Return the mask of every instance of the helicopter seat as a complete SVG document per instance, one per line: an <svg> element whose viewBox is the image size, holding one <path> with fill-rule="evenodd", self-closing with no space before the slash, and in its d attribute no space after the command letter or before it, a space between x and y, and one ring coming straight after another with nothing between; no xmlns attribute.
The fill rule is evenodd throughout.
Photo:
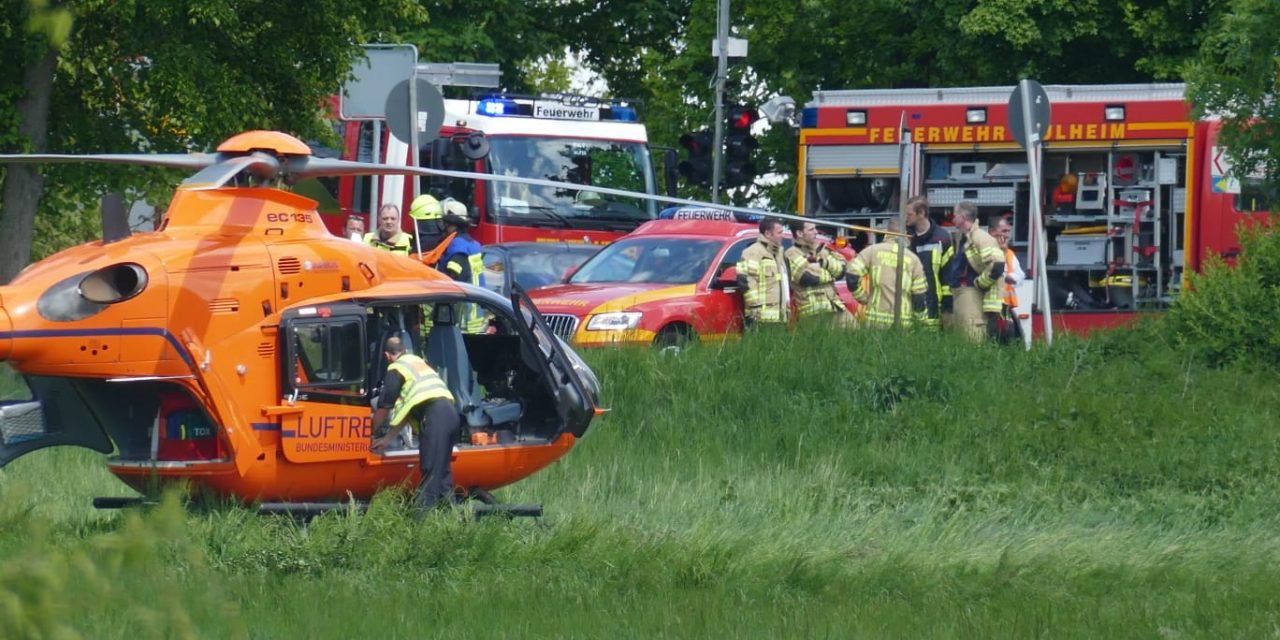
<svg viewBox="0 0 1280 640"><path fill-rule="evenodd" d="M462 332L457 323L455 304L437 304L435 310L432 328L426 340L426 361L438 371L455 398L456 404L466 425L472 429L488 429L503 424L516 422L523 416L523 406L519 402L507 400L499 402L484 400L477 387Z"/></svg>

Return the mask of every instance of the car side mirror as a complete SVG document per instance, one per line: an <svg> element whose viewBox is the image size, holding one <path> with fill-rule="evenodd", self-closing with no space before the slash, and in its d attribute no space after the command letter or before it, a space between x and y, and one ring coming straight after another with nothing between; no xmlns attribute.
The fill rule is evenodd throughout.
<svg viewBox="0 0 1280 640"><path fill-rule="evenodd" d="M711 283L711 288L724 290L731 289L736 289L738 285L736 267L731 265L722 270Z"/></svg>

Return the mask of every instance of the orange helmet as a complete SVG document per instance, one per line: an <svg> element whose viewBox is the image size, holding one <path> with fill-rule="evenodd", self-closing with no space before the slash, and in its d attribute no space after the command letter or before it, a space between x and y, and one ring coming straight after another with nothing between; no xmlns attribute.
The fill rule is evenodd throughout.
<svg viewBox="0 0 1280 640"><path fill-rule="evenodd" d="M1075 194L1078 186L1078 177L1074 174L1065 174L1061 179L1058 186L1058 191L1065 194Z"/></svg>

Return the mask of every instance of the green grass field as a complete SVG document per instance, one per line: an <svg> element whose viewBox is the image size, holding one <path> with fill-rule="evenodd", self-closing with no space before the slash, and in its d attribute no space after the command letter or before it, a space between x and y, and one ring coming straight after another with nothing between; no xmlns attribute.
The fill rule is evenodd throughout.
<svg viewBox="0 0 1280 640"><path fill-rule="evenodd" d="M564 461L499 496L547 507L541 520L471 522L447 512L416 521L398 495L382 495L365 515L331 513L304 525L229 508L185 512L173 501L147 512L99 513L89 506L91 496L125 494L90 451L65 449L37 452L0 471L0 637L387 637L761 637L1051 637L1254 638L1280 635L1280 386L1274 373L1205 367L1149 330L1111 334L1030 351L966 345L947 336L870 332L837 334L813 328L788 334L754 335L737 344L696 346L672 357L648 350L589 352L612 409Z"/></svg>

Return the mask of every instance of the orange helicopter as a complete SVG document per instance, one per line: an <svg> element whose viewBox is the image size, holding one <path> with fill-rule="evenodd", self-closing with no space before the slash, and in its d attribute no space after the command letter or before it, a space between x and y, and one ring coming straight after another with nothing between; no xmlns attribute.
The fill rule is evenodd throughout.
<svg viewBox="0 0 1280 640"><path fill-rule="evenodd" d="M482 288L452 281L428 264L331 235L316 212L316 202L280 187L308 178L350 175L428 175L564 188L801 221L804 217L564 182L320 158L293 135L256 130L229 138L212 154L0 154L0 163L89 162L167 167L197 171L180 184L157 231L131 235L120 199L103 201L103 240L70 248L29 266L0 291L0 357L24 376L33 399L0 403L0 466L44 446L76 445L111 454L107 469L140 493L183 482L193 493L258 504L263 511L302 513L332 508L339 499L367 500L383 486L410 486L419 476L417 449L371 451L372 403L387 366L380 353L387 337L399 336L441 373L462 411L465 436L453 447L452 472L458 490L498 510L490 491L524 479L567 454L601 410L599 382L588 366L551 331L521 290L506 299ZM464 333L458 320L461 305L473 305L489 319L486 332ZM514 515L538 515L539 505L507 505ZM135 498L101 498L96 507L123 507ZM823 220L823 225L868 232L868 227Z"/></svg>
<svg viewBox="0 0 1280 640"><path fill-rule="evenodd" d="M0 406L0 466L31 451L54 445L78 445L113 455L106 463L111 472L140 493L182 480L193 492L251 503L295 505L352 498L366 500L382 487L417 482L417 449L371 452L371 401L386 368L380 344L397 334L437 368L456 396L467 435L453 449L454 482L469 495L491 503L489 491L521 480L566 455L599 412L599 384L588 366L550 331L522 291L506 299L484 289L455 282L423 263L331 235L316 212L316 202L269 184L329 175L410 173L418 170L313 157L308 145L287 134L256 130L227 139L213 155L4 155L0 162L106 162L199 170L178 187L159 230L130 236L120 205L104 208L104 240L70 248L30 266L0 291L0 357L25 377L34 399ZM455 317L461 304L476 305L489 319L485 333L463 333ZM121 506L125 500L101 499L97 506Z"/></svg>

